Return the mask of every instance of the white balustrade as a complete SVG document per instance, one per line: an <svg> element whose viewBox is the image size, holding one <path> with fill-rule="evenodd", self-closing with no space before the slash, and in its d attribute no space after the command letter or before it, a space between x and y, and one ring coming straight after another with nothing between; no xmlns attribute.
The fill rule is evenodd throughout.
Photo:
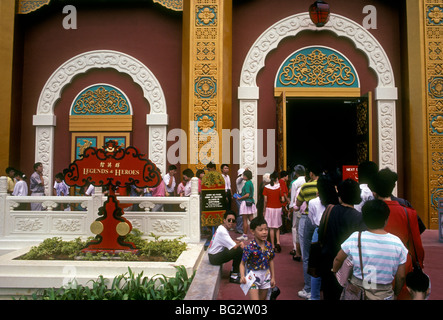
<svg viewBox="0 0 443 320"><path fill-rule="evenodd" d="M103 194L100 187L96 187L94 196L12 196L6 193L7 178L2 176L0 180L0 251L4 247L10 247L13 242L17 248L20 243L26 244L26 240L36 242L52 237L61 237L68 240L80 237L85 238L94 236L90 230L90 224L98 218L99 209L107 199ZM151 233L162 238L174 238L181 237L181 240L190 243L200 243L200 197L198 193L198 179L194 177L191 181L191 195L187 197L137 197L121 196L117 197L124 211L124 217L130 221L133 227L143 232L144 236L148 237ZM42 203L43 211L30 211L30 203ZM70 212L59 208L60 203L66 208L70 206Z"/></svg>

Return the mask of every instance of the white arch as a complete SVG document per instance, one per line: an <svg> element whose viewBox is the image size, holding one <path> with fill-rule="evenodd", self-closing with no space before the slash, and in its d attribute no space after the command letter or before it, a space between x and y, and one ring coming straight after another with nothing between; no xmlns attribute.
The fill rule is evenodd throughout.
<svg viewBox="0 0 443 320"><path fill-rule="evenodd" d="M76 75L84 73L93 68L112 68L128 75L142 88L144 97L149 102L150 108L146 122L149 127L149 157L164 173L166 166L166 132L168 121L165 97L159 82L148 68L138 60L124 53L110 50L97 50L82 53L65 62L50 76L41 92L37 107L37 111L33 119L33 123L36 128L35 162L42 162L44 166L44 176L47 195L52 189L54 146L54 130L56 122L54 111L56 101L60 98L62 89L71 82Z"/></svg>
<svg viewBox="0 0 443 320"><path fill-rule="evenodd" d="M395 108L397 97L397 89L395 85L394 76L391 64L384 49L371 33L359 24L345 17L332 13L328 22L323 28L317 28L311 21L308 13L301 13L284 18L273 25L260 35L248 52L242 68L240 79L240 85L238 89L238 96L240 107L240 130L241 134L240 151L240 166L249 168L253 173L253 178L256 185L256 175L264 173L258 172L257 153L257 112L259 96L259 89L256 82L258 73L265 65L265 60L268 54L286 37L295 36L299 33L306 30L320 31L327 30L351 40L358 49L365 53L369 61L369 66L376 72L378 83L374 93L378 111L379 145L379 164L381 168L388 167L395 171L397 170L397 153Z"/></svg>

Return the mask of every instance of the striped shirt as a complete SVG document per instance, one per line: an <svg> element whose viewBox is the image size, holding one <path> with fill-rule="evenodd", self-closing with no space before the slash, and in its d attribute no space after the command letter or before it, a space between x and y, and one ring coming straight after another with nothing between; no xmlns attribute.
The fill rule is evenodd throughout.
<svg viewBox="0 0 443 320"><path fill-rule="evenodd" d="M308 214L309 207L309 201L317 197L317 190L318 192L317 185L317 180L315 180L306 183L302 185L299 195L297 196L297 200L301 202L306 202L307 206L304 213L302 214Z"/></svg>
<svg viewBox="0 0 443 320"><path fill-rule="evenodd" d="M384 234L376 234L368 231L364 231L361 236L362 258L364 269L364 280L366 283L389 284L393 281L399 265L406 263L408 251L400 239L396 236L390 233ZM359 279L362 279L361 269L359 256L358 243L358 232L354 232L341 246L342 250L350 257L354 264L353 275Z"/></svg>

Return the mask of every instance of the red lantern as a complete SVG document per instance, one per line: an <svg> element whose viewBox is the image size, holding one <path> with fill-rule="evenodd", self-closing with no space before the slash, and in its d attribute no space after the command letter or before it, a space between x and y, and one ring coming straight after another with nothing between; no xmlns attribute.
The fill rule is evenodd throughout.
<svg viewBox="0 0 443 320"><path fill-rule="evenodd" d="M329 4L321 0L318 0L310 6L309 11L310 17L313 22L317 27L321 27L325 25L328 21L329 20L330 8Z"/></svg>

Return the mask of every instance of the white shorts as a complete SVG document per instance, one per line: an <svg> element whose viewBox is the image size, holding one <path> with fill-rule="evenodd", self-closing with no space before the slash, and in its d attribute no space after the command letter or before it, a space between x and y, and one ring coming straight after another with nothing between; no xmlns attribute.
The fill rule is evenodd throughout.
<svg viewBox="0 0 443 320"><path fill-rule="evenodd" d="M251 271L253 271L252 272L256 278L253 284L251 285L250 289L267 289L271 288L271 274L269 269L266 269L266 270L247 270L246 274L247 274Z"/></svg>

